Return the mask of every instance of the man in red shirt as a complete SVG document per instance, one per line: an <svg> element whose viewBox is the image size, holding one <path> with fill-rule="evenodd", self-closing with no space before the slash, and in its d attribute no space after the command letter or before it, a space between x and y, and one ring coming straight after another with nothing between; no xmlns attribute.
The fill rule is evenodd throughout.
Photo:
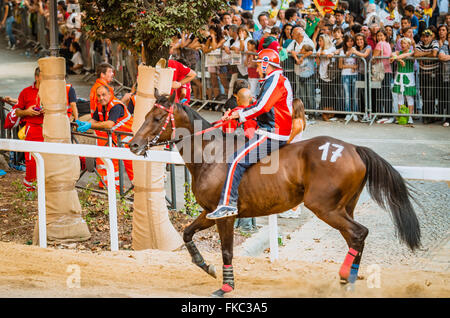
<svg viewBox="0 0 450 318"><path fill-rule="evenodd" d="M26 88L19 94L18 101L16 108L16 116L21 118L22 121L25 122L25 140L30 141L38 141L43 142L44 140L42 132L43 116L43 111L38 94L40 83L40 68L35 68L35 81L33 85ZM35 191L35 187L33 184L36 180L36 164L34 159L30 153L25 153L26 170L26 174L23 182L26 189L29 192Z"/></svg>
<svg viewBox="0 0 450 318"><path fill-rule="evenodd" d="M190 86L185 85L189 83L196 77L196 72L179 62L171 59L168 62L168 67L175 69L173 77L172 88L171 95L175 89L176 95L175 102L180 102L180 96L184 95L183 93L183 89L186 89L186 92L185 96L190 98ZM188 88L189 92L187 92Z"/></svg>

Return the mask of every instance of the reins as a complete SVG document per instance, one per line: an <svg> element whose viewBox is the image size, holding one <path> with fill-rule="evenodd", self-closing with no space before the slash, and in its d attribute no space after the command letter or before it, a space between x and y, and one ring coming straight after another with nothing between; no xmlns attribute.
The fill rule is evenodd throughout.
<svg viewBox="0 0 450 318"><path fill-rule="evenodd" d="M224 121L220 120L213 123L215 125L201 131L196 132L193 134L173 139L174 138L176 129L174 117L174 104L171 105L169 109L164 106L159 104L155 104L155 106L168 112L167 118L166 119L164 125L159 133L151 140L148 137L147 148L149 148L152 146L168 145L176 143L181 141L185 138L188 138L204 134L208 132L216 129L228 124L231 120ZM162 134L166 129L168 125L169 121L171 121L173 130L172 135L172 139L167 141L157 142Z"/></svg>

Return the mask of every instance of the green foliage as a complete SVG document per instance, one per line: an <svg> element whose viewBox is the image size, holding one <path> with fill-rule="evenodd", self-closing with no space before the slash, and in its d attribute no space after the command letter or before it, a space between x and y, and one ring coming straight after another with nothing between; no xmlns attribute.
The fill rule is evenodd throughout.
<svg viewBox="0 0 450 318"><path fill-rule="evenodd" d="M16 195L16 198L21 200L28 201L32 201L37 199L37 191L34 191L28 192L25 187L21 181L22 180L16 180L12 182L12 186L14 187ZM36 188L36 181L31 184Z"/></svg>
<svg viewBox="0 0 450 318"><path fill-rule="evenodd" d="M196 201L195 197L188 183L184 184L186 190L184 194L185 204L184 208L181 209L181 212L188 214L194 217L197 217L201 212L201 208Z"/></svg>
<svg viewBox="0 0 450 318"><path fill-rule="evenodd" d="M178 34L181 30L198 35L202 26L206 25L214 13L225 8L226 0L169 0L163 1L149 0L122 1L118 0L80 0L79 2L86 15L83 20L83 27L92 38L103 39L108 38L135 52L140 52L140 44L143 43L146 50L147 60L155 56L162 57L166 57L167 49L172 37Z"/></svg>

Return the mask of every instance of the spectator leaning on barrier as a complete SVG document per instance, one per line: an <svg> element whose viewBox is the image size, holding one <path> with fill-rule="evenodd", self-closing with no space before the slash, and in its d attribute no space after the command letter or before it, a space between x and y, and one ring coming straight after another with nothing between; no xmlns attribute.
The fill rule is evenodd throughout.
<svg viewBox="0 0 450 318"><path fill-rule="evenodd" d="M340 52L340 56L344 57L346 58L339 58L339 68L342 69L342 73L341 79L344 90L345 112L359 112L356 90L356 82L358 74L358 64L356 58L350 56L353 54L353 47L355 43L354 39L351 35L347 34L344 37L344 44L343 48ZM356 114L351 115L349 113L345 118L346 122L353 118L354 121L358 121L358 118Z"/></svg>
<svg viewBox="0 0 450 318"><path fill-rule="evenodd" d="M391 90L392 74L392 70L391 65L389 59L392 53L392 49L389 43L386 41L387 37L386 31L384 29L380 29L376 35L377 43L375 48L373 52L373 57L380 57L377 59L373 59L371 64L378 63L383 63L384 69L384 77L381 83L381 89L374 89L375 92L372 95L372 107L375 112L392 113L392 95ZM394 116L389 118L384 118L379 121L379 123L393 123L395 120Z"/></svg>
<svg viewBox="0 0 450 318"><path fill-rule="evenodd" d="M128 132L132 133L133 118L124 104L119 100L115 99L114 95L110 93L110 88L104 84L96 88L97 100L97 107L90 120L86 122L77 120L78 128L76 129L80 132L85 132L90 129L110 129L114 131ZM97 158L97 170L101 177L105 185L107 185L107 179L106 168L102 159ZM115 174L115 185L117 190L119 190L119 160L113 159ZM133 179L132 161L124 160L124 166L130 180L131 182ZM99 140L97 139L97 145L106 145L107 141ZM122 142L127 142L131 140L130 136L122 138ZM117 135L113 133L113 141L117 144ZM99 181L99 187L103 189L103 184Z"/></svg>
<svg viewBox="0 0 450 318"><path fill-rule="evenodd" d="M335 53L336 49L333 45L329 36L324 34L325 35L320 35L318 40L319 48L317 52L316 63L318 65L319 73L319 87L321 92L321 96L320 109L327 110L334 108L336 100L335 88L332 84L332 79L328 70L328 66ZM317 108L320 105L316 105Z"/></svg>
<svg viewBox="0 0 450 318"><path fill-rule="evenodd" d="M401 107L405 105L404 98L405 97L409 111L410 116L409 117L408 124L413 124L412 114L414 113L414 97L416 94L416 89L414 69L414 61L406 58L413 56L414 50L411 48L412 44L410 39L404 36L400 41L401 47L400 51L392 53L391 57L391 61L397 61L397 71L394 80L393 94L397 94L398 106L398 111L400 111Z"/></svg>
<svg viewBox="0 0 450 318"><path fill-rule="evenodd" d="M363 59L367 62L365 64L360 58L358 61L358 81L362 81L365 82L365 77L368 72L370 65L370 60L372 57L372 48L367 42L365 35L362 33L360 33L355 36L355 47L351 49L353 54ZM358 89L358 104L361 108L361 110L365 110L367 106L366 103L364 93L369 90L368 81L367 83L366 89ZM363 117L362 122L368 121L368 117Z"/></svg>
<svg viewBox="0 0 450 318"><path fill-rule="evenodd" d="M19 93L18 102L16 108L16 116L25 122L25 140L43 142L44 140L42 132L43 116L43 111L38 93L40 84L40 68L35 69L34 77L35 81L33 85L26 88ZM32 192L36 190L34 184L36 180L36 164L32 154L27 152L25 155L26 169L26 174L23 183L28 192Z"/></svg>
<svg viewBox="0 0 450 318"><path fill-rule="evenodd" d="M419 86L423 104L422 108L423 114L431 115L434 114L434 105L437 94L438 80L438 76L439 62L431 60L419 60L419 66L420 70L419 75ZM429 57L434 58L438 56L439 48L438 40L433 40L433 32L428 29L422 33L420 42L416 46L416 50L414 54L415 57ZM424 124L429 123L434 121L434 119L429 117L424 117L423 120Z"/></svg>
<svg viewBox="0 0 450 318"><path fill-rule="evenodd" d="M442 111L445 107L447 116L444 121L443 126L445 127L449 127L450 121L450 102L449 100L450 96L449 92L450 82L450 31L447 34L447 39L444 43L440 48L438 56L440 60L442 65L441 80L442 80L441 85L441 89L440 96L441 100L438 102L441 104L440 108ZM444 114L444 112L441 113Z"/></svg>

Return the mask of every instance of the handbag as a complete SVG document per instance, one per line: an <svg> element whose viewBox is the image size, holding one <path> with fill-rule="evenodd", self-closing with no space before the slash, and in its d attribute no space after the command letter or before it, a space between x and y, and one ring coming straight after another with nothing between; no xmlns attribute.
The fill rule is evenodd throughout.
<svg viewBox="0 0 450 318"><path fill-rule="evenodd" d="M381 59L378 63L374 64L372 64L372 73L371 80L376 82L380 82L384 80L385 74L384 64L382 60ZM382 46L382 51L381 56L383 56L384 52L383 48Z"/></svg>

